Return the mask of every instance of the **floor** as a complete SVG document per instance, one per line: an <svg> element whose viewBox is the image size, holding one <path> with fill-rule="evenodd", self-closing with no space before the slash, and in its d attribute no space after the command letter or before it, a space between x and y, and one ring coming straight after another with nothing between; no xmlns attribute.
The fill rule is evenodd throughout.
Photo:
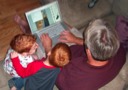
<svg viewBox="0 0 128 90"><path fill-rule="evenodd" d="M9 46L9 43L13 36L14 36L19 33L23 33L20 30L19 26L14 22L14 17L17 13L18 14L24 19L25 19L25 17L24 13L27 11L39 6L41 6L41 2L40 4L39 0L12 0L14 1L10 0L0 0L0 61L3 60L3 59L5 56L7 50Z"/></svg>

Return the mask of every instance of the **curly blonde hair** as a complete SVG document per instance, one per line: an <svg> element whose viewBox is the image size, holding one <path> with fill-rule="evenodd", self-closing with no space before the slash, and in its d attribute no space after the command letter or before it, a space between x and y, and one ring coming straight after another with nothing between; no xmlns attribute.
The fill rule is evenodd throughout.
<svg viewBox="0 0 128 90"><path fill-rule="evenodd" d="M59 43L54 46L56 47L53 47L52 51L51 49L51 55L49 57L49 62L53 65L57 67L62 67L69 63L69 62L71 58L71 53L70 49L68 45L63 43Z"/></svg>
<svg viewBox="0 0 128 90"><path fill-rule="evenodd" d="M11 40L10 45L12 49L21 54L21 53L25 52L29 52L31 48L36 41L36 39L34 35L24 34L17 34L19 35L13 36L15 37Z"/></svg>

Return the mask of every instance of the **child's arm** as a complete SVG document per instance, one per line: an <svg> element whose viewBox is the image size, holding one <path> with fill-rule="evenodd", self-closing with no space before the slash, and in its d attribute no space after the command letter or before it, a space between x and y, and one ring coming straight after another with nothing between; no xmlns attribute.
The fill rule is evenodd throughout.
<svg viewBox="0 0 128 90"><path fill-rule="evenodd" d="M25 68L20 64L20 61L18 57L18 55L17 52L13 52L11 53L11 60L12 60L12 62L15 69L17 72L23 78L27 77L27 76L33 75L34 73L36 73L38 70L40 70L40 65L37 65L39 63L33 62L28 64L28 66ZM36 65L36 66L35 66Z"/></svg>

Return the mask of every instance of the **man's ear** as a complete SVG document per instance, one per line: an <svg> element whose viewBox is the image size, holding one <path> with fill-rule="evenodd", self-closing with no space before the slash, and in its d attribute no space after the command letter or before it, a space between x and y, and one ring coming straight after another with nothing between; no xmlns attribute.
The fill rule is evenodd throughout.
<svg viewBox="0 0 128 90"><path fill-rule="evenodd" d="M89 60L94 60L94 59L91 53L90 49L86 49L87 56Z"/></svg>
<svg viewBox="0 0 128 90"><path fill-rule="evenodd" d="M89 49L86 49L87 56L90 57L91 56L92 58L92 55Z"/></svg>

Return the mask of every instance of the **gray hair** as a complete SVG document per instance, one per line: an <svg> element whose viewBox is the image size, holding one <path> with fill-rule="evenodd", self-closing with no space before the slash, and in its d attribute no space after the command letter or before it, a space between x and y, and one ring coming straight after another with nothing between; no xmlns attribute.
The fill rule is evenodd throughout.
<svg viewBox="0 0 128 90"><path fill-rule="evenodd" d="M118 50L120 45L118 36L115 30L111 30L113 29L111 28L110 27L107 23L100 19L95 19L97 20L92 21L87 28L84 34L85 44L86 48L88 48L89 49L91 53L93 58L100 61L104 61L112 57L116 54Z"/></svg>

